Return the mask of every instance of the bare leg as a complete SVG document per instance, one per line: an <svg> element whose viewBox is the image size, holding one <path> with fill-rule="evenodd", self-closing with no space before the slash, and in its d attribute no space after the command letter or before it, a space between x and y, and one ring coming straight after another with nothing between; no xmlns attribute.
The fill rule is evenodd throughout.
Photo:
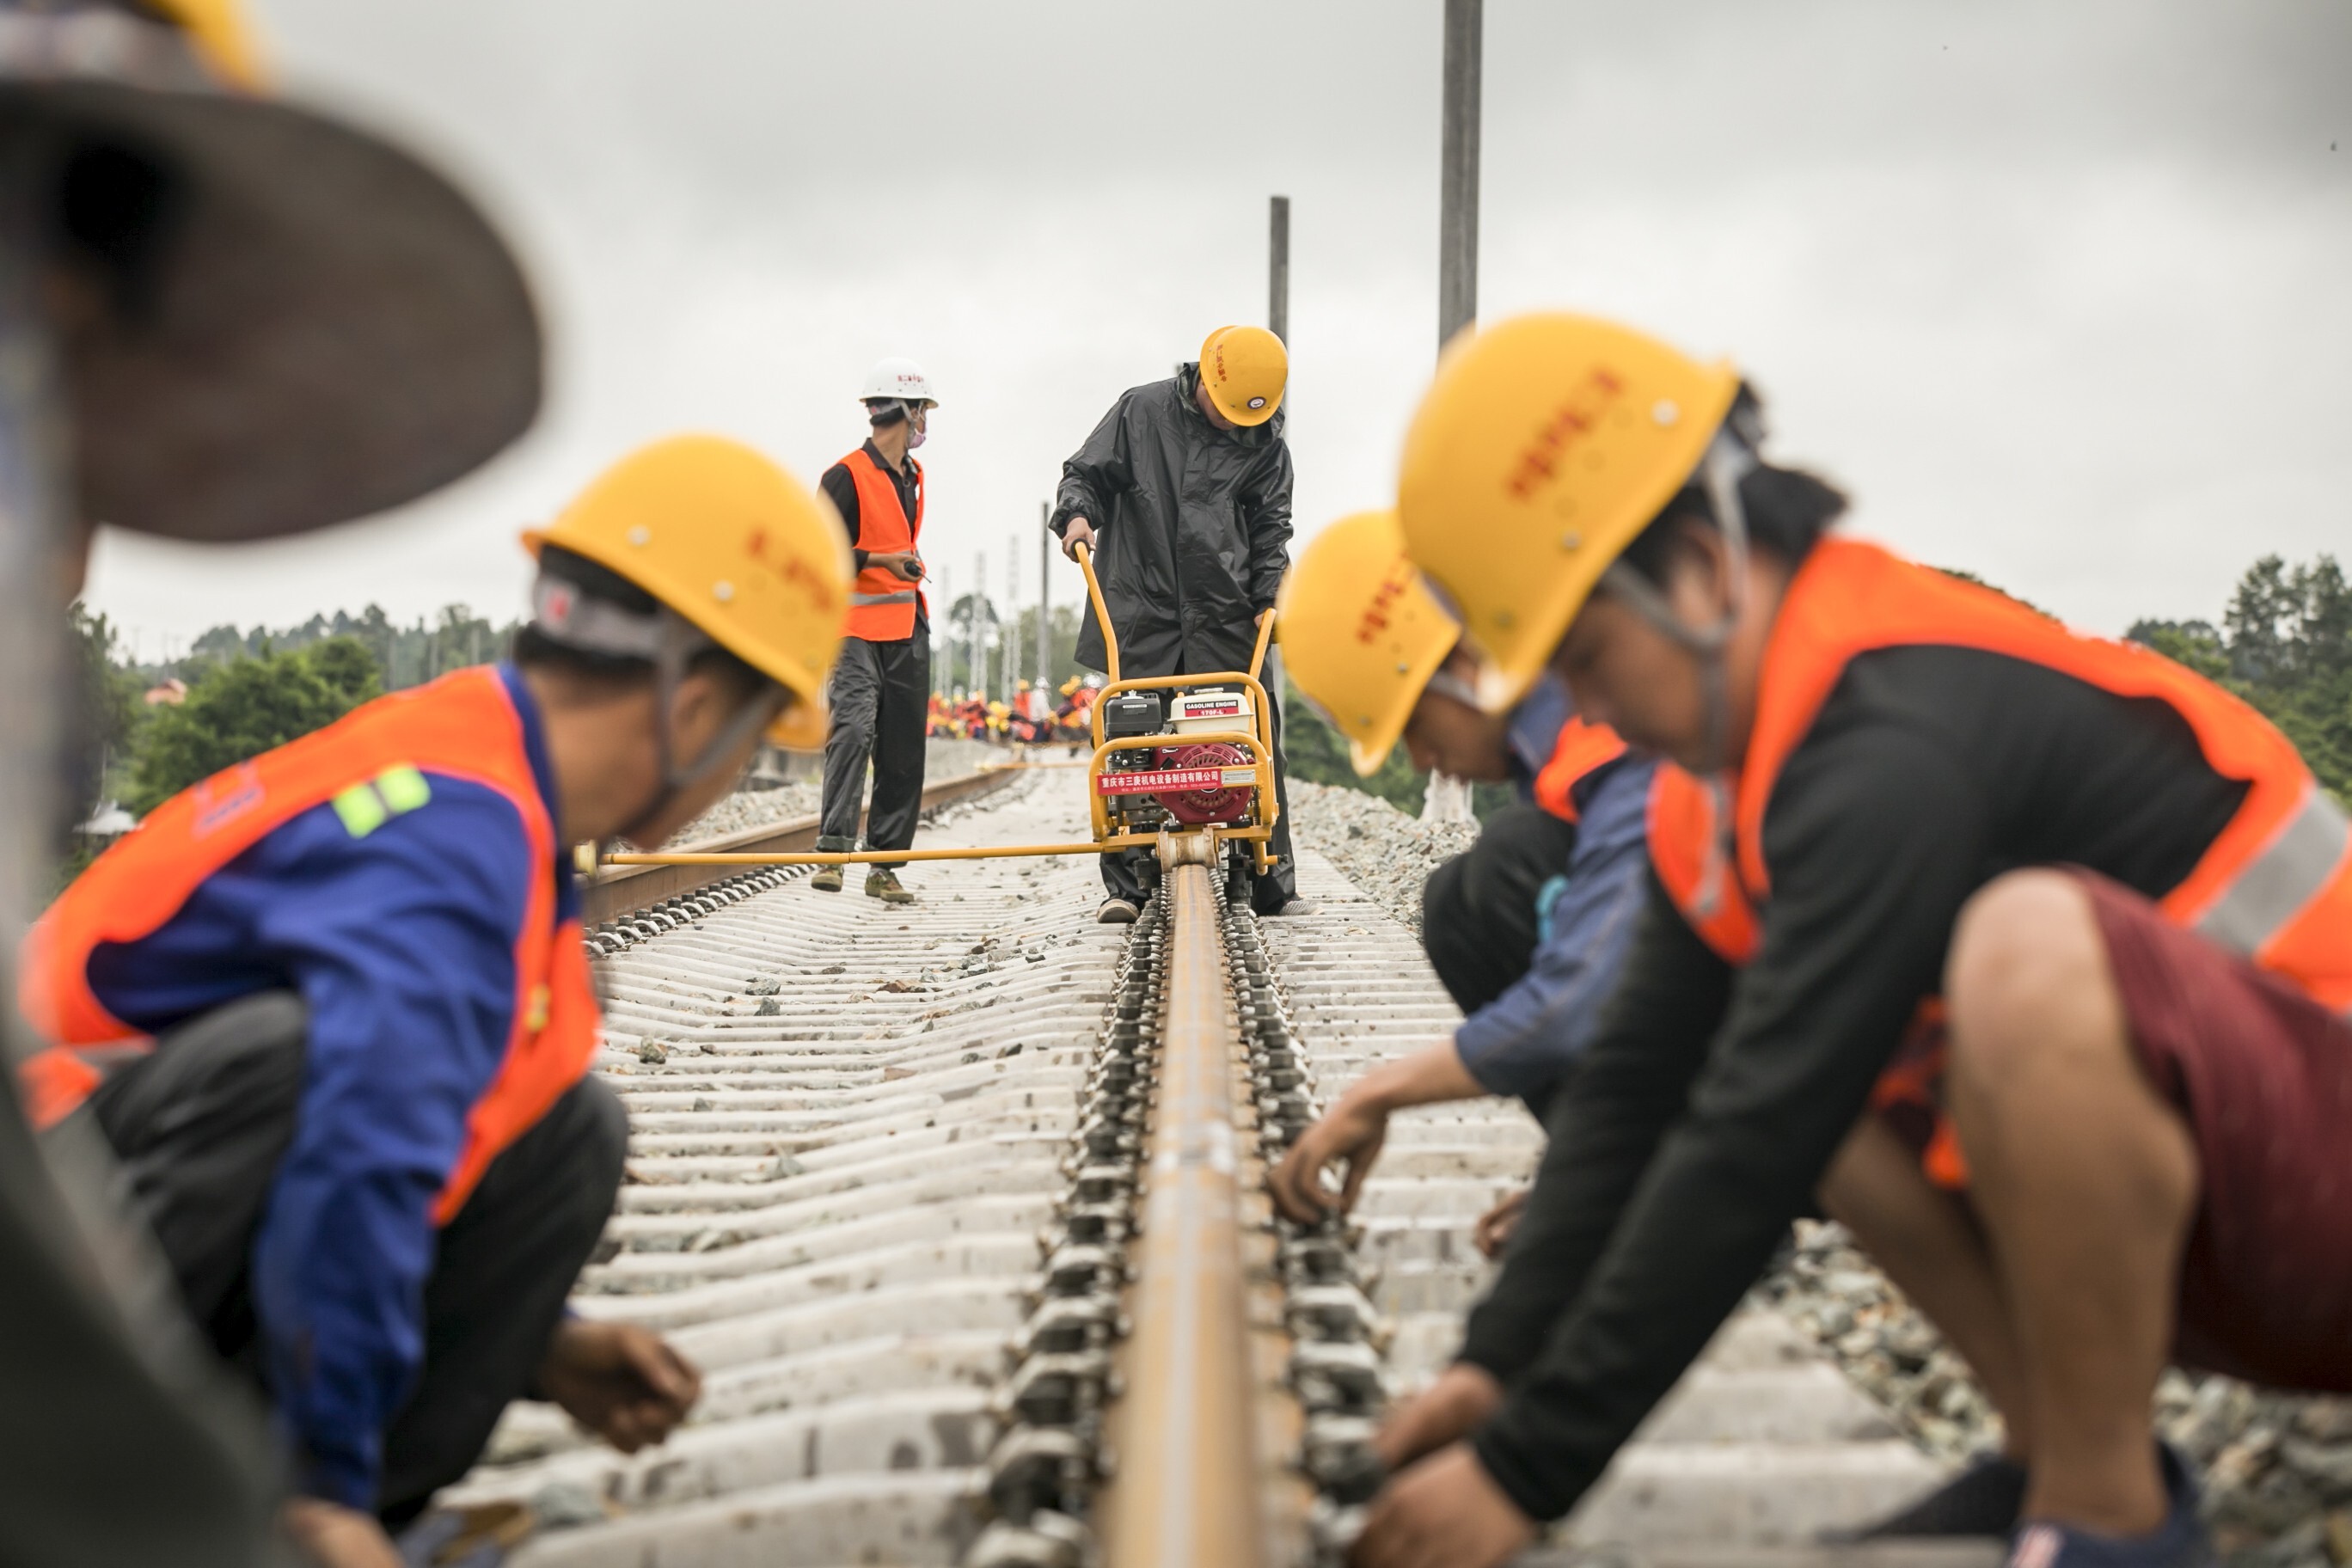
<svg viewBox="0 0 2352 1568"><path fill-rule="evenodd" d="M1926 1180L1914 1155L1874 1113L1864 1114L1824 1176L1819 1194L1828 1214L1846 1226L1885 1271L1965 1359L2004 1419L2006 1455L2023 1462L2031 1453L2032 1410L2015 1331L1983 1233L1966 1206Z"/></svg>
<svg viewBox="0 0 2352 1568"><path fill-rule="evenodd" d="M2031 869L1999 878L1969 901L1957 926L1945 975L1951 1034L1948 1094L2021 1357L2033 1451L2026 1515L2122 1536L2157 1530L2168 1511L2149 1426L2149 1404L2171 1342L2179 1264L2196 1202L2199 1172L2189 1127L2144 1079L2127 1040L2124 1014L2086 894L2063 873Z"/></svg>

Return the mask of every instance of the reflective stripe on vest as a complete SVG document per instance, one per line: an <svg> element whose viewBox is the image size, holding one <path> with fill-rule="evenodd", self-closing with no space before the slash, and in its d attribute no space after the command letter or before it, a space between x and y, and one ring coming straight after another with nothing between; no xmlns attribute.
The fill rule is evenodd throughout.
<svg viewBox="0 0 2352 1568"><path fill-rule="evenodd" d="M513 956L517 987L509 1040L491 1084L468 1115L467 1142L436 1204L436 1223L454 1215L491 1160L534 1123L588 1070L600 1016L578 922L555 923L555 832L529 760L521 721L496 668L482 666L374 700L325 729L219 773L165 803L109 849L50 907L26 937L20 972L20 1005L51 1047L25 1065L23 1081L42 1126L70 1113L101 1080L105 1058L152 1048L153 1041L110 1013L89 984L88 965L100 946L137 942L163 927L206 879L279 826L310 810L335 804L348 831L363 837L397 812L416 807L428 773L489 787L515 805L526 833L531 877Z"/></svg>
<svg viewBox="0 0 2352 1568"><path fill-rule="evenodd" d="M1800 744L1853 657L1903 645L1976 648L2042 666L2120 697L2162 700L2188 723L2209 768L2249 786L2241 806L2183 881L2157 901L2164 914L2290 980L2334 1011L2352 1013L2352 833L2342 812L2321 792L2290 741L2242 700L2151 649L2075 634L2013 600L1857 542L1831 540L1816 546L1784 594L1764 656L1756 713L1737 789L1734 835L1739 876L1751 902L1760 907L1769 889L1761 847L1762 822L1780 769Z"/></svg>
<svg viewBox="0 0 2352 1568"><path fill-rule="evenodd" d="M871 554L913 551L919 538L925 506L921 468L911 456L904 458L916 479L916 509L912 520L906 517L896 479L861 447L843 459L855 485L860 512L856 547ZM856 575L845 627L846 635L868 641L898 641L913 637L919 592L890 570L870 564Z"/></svg>
<svg viewBox="0 0 2352 1568"><path fill-rule="evenodd" d="M1752 960L1759 942L1757 919L1734 870L1730 838L1723 825L1722 801L1726 793L1673 764L1661 763L1654 773L1645 823L1653 867L1663 887L1693 931L1727 963L1742 966Z"/></svg>
<svg viewBox="0 0 2352 1568"><path fill-rule="evenodd" d="M1535 799L1545 810L1562 820L1574 824L1580 817L1572 791L1581 781L1623 755L1627 746L1612 730L1571 717L1562 727L1556 741L1554 752L1538 774L1534 784Z"/></svg>

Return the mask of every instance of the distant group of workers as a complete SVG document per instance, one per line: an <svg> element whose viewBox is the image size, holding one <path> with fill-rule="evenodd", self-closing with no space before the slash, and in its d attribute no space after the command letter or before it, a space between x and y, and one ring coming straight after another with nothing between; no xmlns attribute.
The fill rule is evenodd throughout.
<svg viewBox="0 0 2352 1568"><path fill-rule="evenodd" d="M1066 678L1060 689L1059 703L1050 701L1043 689L1020 679L1013 702L992 700L978 692L933 693L927 710L926 732L930 738L975 740L1007 746L1080 745L1090 742L1089 710L1105 682L1099 674Z"/></svg>
<svg viewBox="0 0 2352 1568"><path fill-rule="evenodd" d="M1355 1202L1398 1109L1488 1093L1521 1097L1550 1131L1531 1190L1480 1226L1502 1267L1450 1370L1388 1418L1376 1445L1391 1473L1352 1554L1361 1568L1493 1568L1573 1506L1741 1300L1797 1216L1839 1218L1967 1358L2003 1416L2004 1446L1878 1533L2007 1537L2013 1568L2190 1568L2211 1561L2187 1467L2150 1434L2150 1394L2171 1361L2298 1389L2352 1391L2352 832L2283 734L2220 688L2145 649L2076 634L2020 604L1834 533L1845 497L1766 454L1760 399L1737 372L1593 318L1542 313L1457 339L1412 421L1394 508L1332 523L1286 581L1291 466L1278 422L1287 358L1264 329L1222 328L1174 377L1127 392L1066 465L1051 527L1095 552L1127 675L1239 669L1276 601L1291 673L1369 772L1401 740L1421 764L1519 784L1523 797L1426 890L1425 942L1466 1018L1450 1042L1368 1073L1271 1175L1276 1206L1305 1221ZM700 1373L658 1334L563 1305L614 1205L627 1132L619 1100L592 1074L600 1024L569 846L617 838L656 847L730 790L762 738L825 752L824 846L873 845L870 894L908 899L886 858L912 844L929 696L919 447L937 400L919 369L888 361L862 389L872 436L811 490L739 441L674 437L624 457L535 531L531 617L507 661L385 698L168 802L70 886L30 933L16 973L29 1044L0 1089L0 1560L56 1565L270 1562L278 1542L330 1568L392 1568L397 1533L472 1464L510 1400L544 1397L624 1449L660 1441L692 1411ZM526 427L539 401L540 330L511 254L462 195L383 141L268 97L224 0L0 0L0 66L11 90L0 248L0 514L19 566L75 592L95 522L215 541L285 535L397 505L471 469ZM1298 913L1285 810L1254 907ZM1146 896L1131 868L1107 855L1102 920L1133 920Z"/></svg>

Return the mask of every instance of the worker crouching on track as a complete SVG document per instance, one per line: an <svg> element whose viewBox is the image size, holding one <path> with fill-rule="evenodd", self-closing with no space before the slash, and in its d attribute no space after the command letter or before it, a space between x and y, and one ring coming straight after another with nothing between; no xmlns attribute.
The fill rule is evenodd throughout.
<svg viewBox="0 0 2352 1568"><path fill-rule="evenodd" d="M919 543L924 518L924 472L911 453L926 439L929 411L937 406L928 377L911 359L885 359L869 371L860 395L872 426L868 440L825 472L820 485L845 522L857 572L846 632L830 685L831 729L825 739L818 851L855 852L870 758L874 781L865 837L869 847L885 852L910 848L920 816L930 683L930 637ZM865 878L865 893L894 905L915 901L898 876L900 862L870 864ZM842 867L820 866L809 881L815 890L837 893L845 885Z"/></svg>
<svg viewBox="0 0 2352 1568"><path fill-rule="evenodd" d="M1381 1150L1389 1118L1402 1109L1491 1095L1518 1095L1540 1121L1558 1086L1575 1066L1622 963L1646 886L1645 805L1654 768L1606 729L1578 721L1557 681L1541 680L1507 717L1482 712L1470 684L1476 666L1460 647L1460 629L1408 561L1393 511L1340 519L1314 538L1285 585L1280 608L1291 679L1345 737L1359 773L1375 772L1401 736L1417 765L1482 782L1517 782L1525 798L1487 821L1472 848L1437 868L1424 889L1423 942L1440 977L1467 1017L1451 1039L1368 1071L1295 1142L1269 1183L1277 1206L1297 1222L1351 1209ZM1479 1248L1494 1257L1523 1199L1510 1197L1478 1223ZM1346 1167L1337 1194L1323 1187L1323 1171Z"/></svg>
<svg viewBox="0 0 2352 1568"><path fill-rule="evenodd" d="M216 775L161 806L66 891L28 941L22 1001L54 1045L26 1069L37 1118L94 1117L177 1279L189 1313L220 1355L260 1382L294 1447L298 1486L343 1536L373 1539L342 1562L392 1561L372 1516L395 1531L472 1465L504 1405L520 1395L549 1398L624 1450L663 1438L697 1399L698 1373L654 1333L620 1322L565 1316L564 1300L613 1209L627 1134L621 1102L589 1069L599 1026L567 847L617 837L656 847L731 789L764 731L805 745L823 731L822 683L845 607L848 569L835 527L810 493L750 448L712 437L684 437L653 445L612 468L531 543L540 559L533 615L506 666L471 668L371 703L332 726Z"/></svg>
<svg viewBox="0 0 2352 1568"><path fill-rule="evenodd" d="M1131 679L1246 671L1251 666L1259 616L1273 608L1287 562L1294 473L1279 412L1286 379L1286 353L1278 337L1262 328L1229 325L1208 335L1198 363L1181 365L1175 377L1128 390L1066 463L1050 525L1069 555L1082 543L1090 547L1118 644L1121 676ZM1255 880L1251 902L1259 914L1301 913L1308 907L1296 896L1278 709L1278 672L1265 679L1279 817L1268 846L1276 866ZM1133 921L1145 896L1134 864L1123 854L1100 858L1107 895L1098 915L1107 924ZM1094 668L1108 668L1102 629L1090 615L1082 621L1076 658Z"/></svg>
<svg viewBox="0 0 2352 1568"><path fill-rule="evenodd" d="M1551 315L1512 321L1450 352L1408 435L1399 503L1409 548L1484 648L1488 704L1507 702L1549 661L1592 719L1724 785L1728 820L1688 809L1653 841L1656 879L1619 993L1550 1117L1550 1144L1499 1280L1472 1316L1461 1360L1383 1429L1383 1456L1405 1468L1375 1504L1355 1561L1380 1568L1496 1564L1573 1504L1721 1324L1815 1191L1966 1357L2003 1415L2009 1447L1896 1528L2012 1535L2015 1568L2209 1563L2191 1479L2150 1435L2150 1395L2168 1358L2292 1389L2352 1390L2352 1201L2341 1137L2352 1096L2352 869L2345 819L2279 732L2234 697L2146 648L2078 636L2019 604L1860 542L1821 538L1843 504L1828 486L1763 461L1750 401L1736 374L1602 321Z"/></svg>

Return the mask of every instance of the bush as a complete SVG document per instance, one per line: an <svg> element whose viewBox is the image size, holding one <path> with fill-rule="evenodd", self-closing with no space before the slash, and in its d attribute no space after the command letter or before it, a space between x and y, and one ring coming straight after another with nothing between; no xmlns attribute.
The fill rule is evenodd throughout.
<svg viewBox="0 0 2352 1568"><path fill-rule="evenodd" d="M331 638L298 652L265 651L260 658L235 659L200 676L182 705L157 710L148 723L126 806L142 815L205 777L329 724L381 690L374 660L362 645L351 638Z"/></svg>

